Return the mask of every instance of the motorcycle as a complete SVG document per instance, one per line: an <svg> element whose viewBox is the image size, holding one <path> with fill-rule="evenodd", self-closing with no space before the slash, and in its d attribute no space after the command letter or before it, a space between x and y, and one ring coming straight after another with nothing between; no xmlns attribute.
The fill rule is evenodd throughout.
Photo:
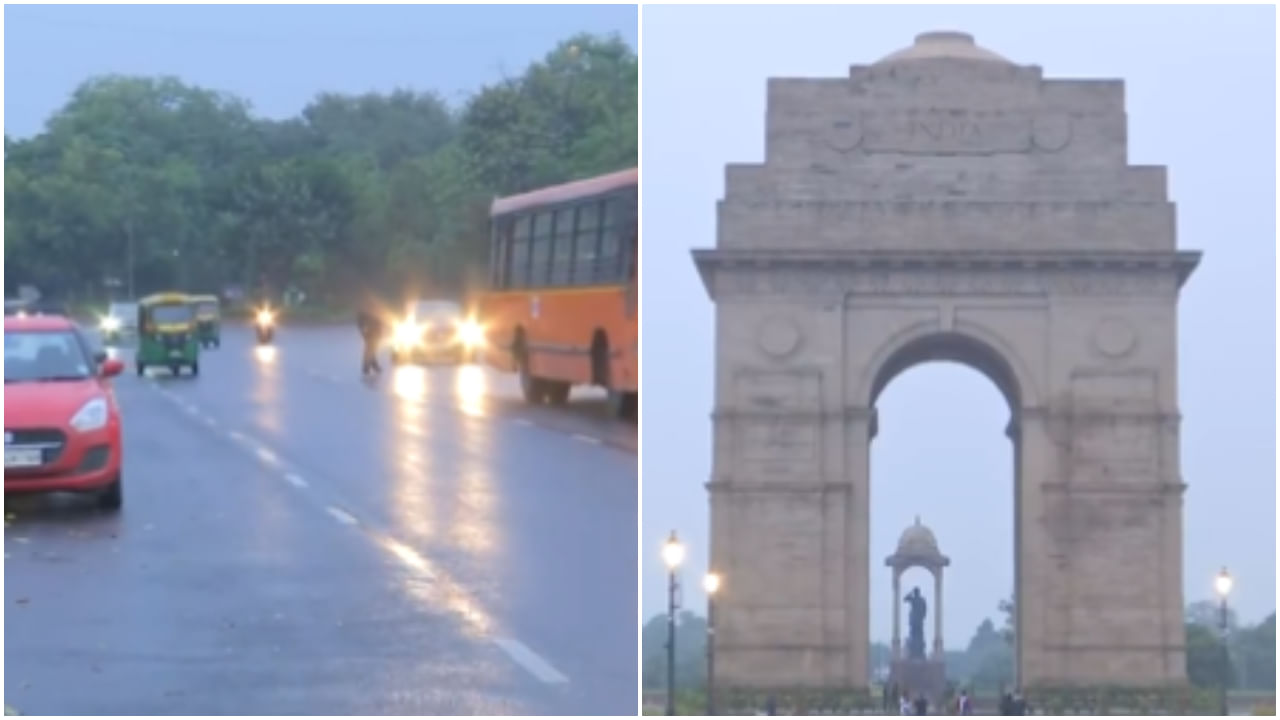
<svg viewBox="0 0 1280 720"><path fill-rule="evenodd" d="M259 344L268 344L273 342L275 329L275 319L274 314L270 309L264 308L256 312L255 323L255 333Z"/></svg>

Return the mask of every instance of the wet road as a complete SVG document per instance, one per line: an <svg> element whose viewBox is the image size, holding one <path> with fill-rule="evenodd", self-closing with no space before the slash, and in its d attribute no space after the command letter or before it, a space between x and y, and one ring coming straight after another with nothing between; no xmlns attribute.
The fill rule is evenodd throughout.
<svg viewBox="0 0 1280 720"><path fill-rule="evenodd" d="M635 426L602 420L603 403L578 400L570 410L530 409L517 401L514 380L479 367L401 368L372 384L359 379L355 331L347 328L285 328L274 349L256 349L247 330L229 327L221 349L204 352L200 377L133 376L130 351L120 351L131 371L114 382L125 413L125 507L119 516L101 513L77 498L6 498L5 563L5 702L28 714L634 714L637 702L637 526Z"/></svg>

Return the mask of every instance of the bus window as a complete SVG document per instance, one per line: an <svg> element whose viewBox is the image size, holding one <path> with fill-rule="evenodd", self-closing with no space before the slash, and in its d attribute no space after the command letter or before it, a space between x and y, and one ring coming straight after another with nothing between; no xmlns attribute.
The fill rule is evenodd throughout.
<svg viewBox="0 0 1280 720"><path fill-rule="evenodd" d="M573 260L574 222L575 207L568 207L557 210L555 214L554 237L550 281L551 286L563 286L569 284Z"/></svg>
<svg viewBox="0 0 1280 720"><path fill-rule="evenodd" d="M490 282L493 287L504 288L508 286L510 281L510 256L513 222L511 218L506 218L494 224L494 232L491 244L491 269Z"/></svg>
<svg viewBox="0 0 1280 720"><path fill-rule="evenodd" d="M599 201L591 201L579 207L578 211L576 231L576 250L573 269L572 282L579 285L591 285L594 281L594 265L598 255L599 233Z"/></svg>
<svg viewBox="0 0 1280 720"><path fill-rule="evenodd" d="M530 236L531 221L528 215L516 219L510 243L509 255L510 259L510 269L508 274L506 286L516 288L528 286L529 280Z"/></svg>
<svg viewBox="0 0 1280 720"><path fill-rule="evenodd" d="M553 216L550 211L538 212L534 219L532 243L532 256L529 283L530 288L547 286L551 259L550 255L552 239L552 222Z"/></svg>
<svg viewBox="0 0 1280 720"><path fill-rule="evenodd" d="M614 283L619 277L619 267L622 256L622 235L624 227L621 198L612 197L605 201L601 244L594 273L594 281L598 283Z"/></svg>

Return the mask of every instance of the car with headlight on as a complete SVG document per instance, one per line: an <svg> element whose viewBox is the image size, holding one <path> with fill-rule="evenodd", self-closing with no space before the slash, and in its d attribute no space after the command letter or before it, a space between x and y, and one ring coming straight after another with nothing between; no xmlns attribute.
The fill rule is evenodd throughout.
<svg viewBox="0 0 1280 720"><path fill-rule="evenodd" d="M484 342L484 330L474 318L468 317L458 303L446 300L423 300L409 303L404 316L396 320L392 327L391 343L391 360L393 364L428 362L443 359L456 363L475 362Z"/></svg>
<svg viewBox="0 0 1280 720"><path fill-rule="evenodd" d="M138 308L137 302L114 302L109 305L107 313L101 318L99 327L104 343L116 343L126 336L136 336Z"/></svg>
<svg viewBox="0 0 1280 720"><path fill-rule="evenodd" d="M93 494L99 506L113 511L122 505L122 452L120 412L109 380L123 371L122 362L94 349L82 329L66 316L6 316L4 366L5 494L67 492Z"/></svg>

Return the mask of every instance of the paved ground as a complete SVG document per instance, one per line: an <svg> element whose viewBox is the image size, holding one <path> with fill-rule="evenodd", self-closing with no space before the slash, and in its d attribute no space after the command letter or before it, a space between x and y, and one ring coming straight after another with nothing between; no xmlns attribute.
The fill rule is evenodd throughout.
<svg viewBox="0 0 1280 720"><path fill-rule="evenodd" d="M274 349L256 349L247 330L228 327L222 348L204 354L199 378L123 375L115 383L125 414L125 508L119 515L105 514L74 497L5 499L5 702L29 714L634 714L637 700L637 524L635 426L603 419L603 402L579 398L569 410L529 409L517 400L513 379L478 367L401 368L372 384L359 379L356 331L349 328L284 328Z"/></svg>

